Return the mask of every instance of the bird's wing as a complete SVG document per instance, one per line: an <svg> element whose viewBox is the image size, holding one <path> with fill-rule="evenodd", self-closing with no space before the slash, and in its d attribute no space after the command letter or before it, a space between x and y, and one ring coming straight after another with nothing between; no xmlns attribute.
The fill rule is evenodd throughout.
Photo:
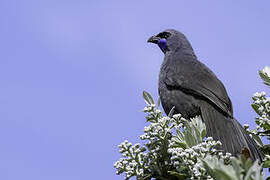
<svg viewBox="0 0 270 180"><path fill-rule="evenodd" d="M164 78L164 83L170 88L178 89L185 93L194 95L200 98L205 99L216 106L222 111L229 116L233 116L232 104L223 85L220 81L206 66L202 64L194 66L192 69L187 69L191 67L186 67L183 64L179 66L175 66L172 68L168 69Z"/></svg>

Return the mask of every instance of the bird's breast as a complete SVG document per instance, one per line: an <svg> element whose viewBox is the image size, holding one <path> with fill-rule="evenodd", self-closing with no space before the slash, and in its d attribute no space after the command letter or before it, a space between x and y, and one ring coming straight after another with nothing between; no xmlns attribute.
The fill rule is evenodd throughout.
<svg viewBox="0 0 270 180"><path fill-rule="evenodd" d="M176 114L180 113L183 117L188 118L194 117L195 116L200 115L200 110L197 101L194 97L190 95L185 93L179 89L175 88L169 87L164 83L163 79L159 79L159 94L162 106L166 114L168 115L170 111L174 106L175 108L175 114ZM164 77L161 74L160 78Z"/></svg>

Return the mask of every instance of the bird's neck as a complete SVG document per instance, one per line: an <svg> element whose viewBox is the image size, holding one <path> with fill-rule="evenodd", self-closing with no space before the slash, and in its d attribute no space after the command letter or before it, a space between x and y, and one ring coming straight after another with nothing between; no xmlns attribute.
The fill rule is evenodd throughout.
<svg viewBox="0 0 270 180"><path fill-rule="evenodd" d="M177 49L174 51L172 51L165 54L165 58L164 60L168 62L164 62L167 64L168 63L173 63L179 61L196 61L198 60L197 57L192 49Z"/></svg>
<svg viewBox="0 0 270 180"><path fill-rule="evenodd" d="M176 68L180 65L178 64L187 64L192 62L197 63L194 61L198 61L198 60L194 53L178 52L173 52L175 53L170 53L166 54L161 66L161 70L164 71L168 71L168 69L175 68Z"/></svg>
<svg viewBox="0 0 270 180"><path fill-rule="evenodd" d="M195 60L197 60L197 58L193 50L194 49L188 49L190 48L184 49L183 48L178 50L174 52L178 53L176 54L182 57L187 57L191 58Z"/></svg>

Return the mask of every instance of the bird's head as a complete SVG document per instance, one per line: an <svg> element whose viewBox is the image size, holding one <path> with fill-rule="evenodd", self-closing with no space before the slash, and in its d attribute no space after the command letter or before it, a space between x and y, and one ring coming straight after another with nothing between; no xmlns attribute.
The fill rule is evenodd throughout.
<svg viewBox="0 0 270 180"><path fill-rule="evenodd" d="M165 54L170 51L174 51L172 52L179 51L190 51L193 55L193 50L189 42L183 33L180 32L173 29L168 29L153 36L149 38L147 42L157 44L164 54Z"/></svg>

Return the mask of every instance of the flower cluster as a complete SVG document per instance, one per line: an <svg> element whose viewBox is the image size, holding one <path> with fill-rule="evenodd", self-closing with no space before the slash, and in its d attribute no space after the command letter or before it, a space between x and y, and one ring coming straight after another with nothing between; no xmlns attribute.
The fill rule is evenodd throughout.
<svg viewBox="0 0 270 180"><path fill-rule="evenodd" d="M253 102L252 106L256 112L259 116L256 120L256 123L264 130L270 130L270 97L266 97L266 93L265 92L261 92L261 93L256 92L253 96L252 98L254 102ZM270 88L270 69L269 67L265 67L263 70L259 71L259 74L262 79L266 85L268 85Z"/></svg>
<svg viewBox="0 0 270 180"><path fill-rule="evenodd" d="M261 127L263 127L270 123L270 98L266 96L265 92L258 93L258 92L254 94L253 99L254 101L252 105L255 110L259 116L257 119L256 123Z"/></svg>
<svg viewBox="0 0 270 180"><path fill-rule="evenodd" d="M119 151L122 155L122 156L126 158L122 158L114 164L114 166L117 170L116 174L120 174L124 172L125 172L126 176L126 179L128 179L133 176L135 176L139 178L143 176L144 172L148 167L147 162L147 154L145 153L146 149L143 147L141 147L139 143L136 144L132 146L132 144L126 140L123 142L118 146L120 150Z"/></svg>
<svg viewBox="0 0 270 180"><path fill-rule="evenodd" d="M214 141L213 138L209 137L204 140L206 132L205 126L200 117L196 117L190 120L185 120L179 113L168 117L163 116L161 112L152 101L150 95L146 93L145 98L148 105L143 111L147 113L146 120L151 123L144 128L144 134L140 136L140 139L145 141L144 146L141 147L140 144L133 145L127 141L125 141L119 145L120 152L124 158L122 158L114 164L114 165L117 170L117 174L125 173L125 178L128 179L134 176L138 179L151 178L149 177L158 178L166 178L180 176L176 174L186 173L186 177L191 178L196 178L200 177L203 178L208 177L205 170L199 160L199 158L203 158L208 154L215 155L221 158L227 159L231 156L229 154L223 155L223 153L214 149L214 147L222 144L218 141Z"/></svg>
<svg viewBox="0 0 270 180"><path fill-rule="evenodd" d="M205 141L199 144L189 148L185 149L180 147L174 148L169 148L168 151L172 155L171 160L173 164L179 172L184 171L183 167L185 167L185 171L189 171L191 175L191 179L212 179L207 173L200 160L200 159L204 158L208 155L210 155L218 157L219 159L223 159L224 162L229 162L231 157L232 157L230 153L228 153L224 154L223 152L219 151L214 148L221 145L221 141L214 141L212 137L208 137ZM169 146L175 147L175 143L173 143Z"/></svg>
<svg viewBox="0 0 270 180"><path fill-rule="evenodd" d="M261 92L261 93L256 92L252 97L253 101L252 107L258 115L255 120L257 126L254 130L250 130L248 126L248 125L243 126L250 135L257 143L263 150L263 151L267 150L266 151L265 153L270 154L269 149L270 148L262 144L261 138L265 136L269 138L270 136L270 97L266 97L266 93L265 92Z"/></svg>
<svg viewBox="0 0 270 180"><path fill-rule="evenodd" d="M249 130L247 125L246 127L245 127L247 131L252 136L259 146L262 151L264 152L265 156L263 168L270 168L270 148L269 144L263 144L262 140L261 139L262 137L266 137L270 140L270 97L266 97L266 93L265 92L261 92L261 93L256 92L252 97L253 101L252 107L258 115L258 116L255 121L258 126L253 130ZM270 68L266 66L263 70L259 71L259 74L264 83L265 84L270 87Z"/></svg>

